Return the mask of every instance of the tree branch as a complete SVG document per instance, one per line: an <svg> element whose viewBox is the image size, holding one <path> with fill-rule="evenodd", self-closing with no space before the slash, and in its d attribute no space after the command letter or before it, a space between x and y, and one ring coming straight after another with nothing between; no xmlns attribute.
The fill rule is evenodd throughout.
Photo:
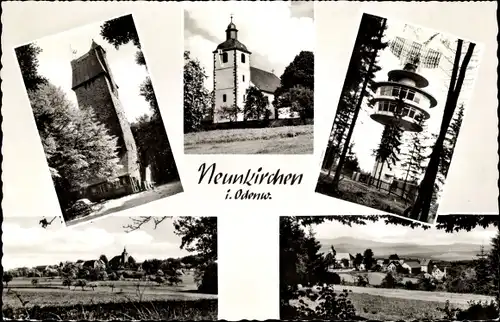
<svg viewBox="0 0 500 322"><path fill-rule="evenodd" d="M170 218L172 218L172 216L155 217L151 216L141 216L139 217L129 217L132 221L132 223L124 226L123 227L127 233L140 229L143 225L153 220L154 225L154 229L156 229L160 223L162 223L165 219Z"/></svg>

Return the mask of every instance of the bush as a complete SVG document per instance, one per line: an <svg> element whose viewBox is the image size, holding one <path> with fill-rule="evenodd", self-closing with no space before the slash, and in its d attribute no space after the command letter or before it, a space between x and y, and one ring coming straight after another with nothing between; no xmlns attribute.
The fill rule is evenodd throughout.
<svg viewBox="0 0 500 322"><path fill-rule="evenodd" d="M358 275L357 278L357 286L365 287L370 284L369 283L368 276L364 275Z"/></svg>
<svg viewBox="0 0 500 322"><path fill-rule="evenodd" d="M327 271L327 272L324 273L324 279L321 281L324 283L332 285L330 284L332 284L336 285L341 284L341 280L340 276L336 273Z"/></svg>
<svg viewBox="0 0 500 322"><path fill-rule="evenodd" d="M409 279L407 282L406 280L405 287L406 289L410 290L414 290L416 289L416 285L412 282Z"/></svg>
<svg viewBox="0 0 500 322"><path fill-rule="evenodd" d="M476 302L472 301L469 301L469 308L465 310L462 310L457 313L456 320L489 320L498 319L500 313L497 305L493 300L489 303L484 303L480 301Z"/></svg>

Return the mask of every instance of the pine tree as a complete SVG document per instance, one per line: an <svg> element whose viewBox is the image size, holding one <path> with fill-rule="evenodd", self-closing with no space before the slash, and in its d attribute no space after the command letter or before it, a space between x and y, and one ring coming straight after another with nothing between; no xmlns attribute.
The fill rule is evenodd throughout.
<svg viewBox="0 0 500 322"><path fill-rule="evenodd" d="M394 165L399 161L399 157L401 141L403 131L399 127L395 125L386 125L383 131L381 141L379 144L378 148L374 150L374 154L376 158L377 162L381 163L380 169L378 175L378 186L380 186L381 175L385 164L391 169L393 165Z"/></svg>
<svg viewBox="0 0 500 322"><path fill-rule="evenodd" d="M474 262L475 278L475 293L484 294L489 294L489 287L491 280L491 273L488 266L488 259L487 261L488 254L484 250L484 246L481 245L480 251L477 255L476 254L477 258Z"/></svg>
<svg viewBox="0 0 500 322"><path fill-rule="evenodd" d="M491 275L490 287L488 293L496 297L496 301L500 306L500 254L499 249L500 251L500 231L498 231L495 237L492 238L491 244L492 248L488 256L488 269Z"/></svg>

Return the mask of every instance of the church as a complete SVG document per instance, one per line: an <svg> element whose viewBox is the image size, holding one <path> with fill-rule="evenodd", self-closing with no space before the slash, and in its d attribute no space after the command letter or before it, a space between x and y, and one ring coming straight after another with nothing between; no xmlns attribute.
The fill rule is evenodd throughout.
<svg viewBox="0 0 500 322"><path fill-rule="evenodd" d="M109 134L118 138L117 145L120 168L118 174L115 178L96 178L88 182L86 187L76 191L77 197L86 198L92 201L119 197L139 191L141 177L136 143L129 123L126 116L118 94L118 88L106 57L106 51L92 39L91 48L87 53L78 58L71 61L72 73L72 90L75 92L79 108L92 108L98 122L106 126Z"/></svg>
<svg viewBox="0 0 500 322"><path fill-rule="evenodd" d="M213 123L229 122L230 119L220 114L223 108L236 106L243 110L247 90L252 86L258 88L269 100L270 119L277 119L277 112L273 106L274 94L276 90L280 85L281 80L273 73L251 66L251 53L244 44L238 40L238 30L233 22L231 16L231 21L226 30L226 40L217 46L216 50L213 53L213 86L214 90ZM244 121L243 111L242 110L234 121Z"/></svg>

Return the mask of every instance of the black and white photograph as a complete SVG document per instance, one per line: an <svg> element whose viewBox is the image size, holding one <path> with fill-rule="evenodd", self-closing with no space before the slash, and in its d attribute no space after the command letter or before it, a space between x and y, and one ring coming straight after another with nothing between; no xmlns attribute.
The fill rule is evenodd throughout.
<svg viewBox="0 0 500 322"><path fill-rule="evenodd" d="M331 130L316 188L316 192L424 223L434 224L455 148L460 139L459 134L463 120L469 110L474 111L473 107L469 105L482 51L482 45L438 31L364 13L362 18Z"/></svg>
<svg viewBox="0 0 500 322"><path fill-rule="evenodd" d="M313 2L295 1L291 2L234 2L186 3L184 15L184 149L186 154L313 154L314 113L314 50L315 34Z"/></svg>
<svg viewBox="0 0 500 322"><path fill-rule="evenodd" d="M499 215L455 215L439 216L435 227L389 215L347 216L314 216L280 217L280 320L358 320L393 321L434 320L490 320L498 318L499 280Z"/></svg>
<svg viewBox="0 0 500 322"><path fill-rule="evenodd" d="M91 222L67 228L61 220L57 220L46 226L40 224L37 217L4 217L3 228L3 264L2 312L4 319L25 320L165 320L207 320L217 320L218 307L217 248L217 217L139 217L110 216Z"/></svg>
<svg viewBox="0 0 500 322"><path fill-rule="evenodd" d="M36 124L65 223L71 225L174 195L183 191L176 165L156 98L132 15L126 15L106 21L90 24L54 35L17 47L15 51Z"/></svg>

